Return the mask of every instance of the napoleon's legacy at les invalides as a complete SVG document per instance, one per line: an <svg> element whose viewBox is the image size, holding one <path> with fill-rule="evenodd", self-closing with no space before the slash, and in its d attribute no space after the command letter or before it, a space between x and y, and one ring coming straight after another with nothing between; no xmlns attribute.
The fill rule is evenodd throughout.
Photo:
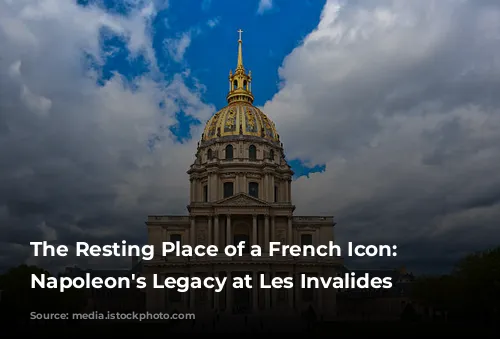
<svg viewBox="0 0 500 339"><path fill-rule="evenodd" d="M220 293L208 288L191 289L183 293L173 289L155 289L149 283L146 292L146 306L149 311L212 313L236 314L240 313L266 315L274 313L295 315L312 308L317 315L326 320L336 316L336 292L335 288L321 289L302 289L299 282L301 275L328 277L337 276L342 265L340 257L299 256L269 255L269 243L308 245L326 245L334 240L334 221L332 216L294 216L291 185L293 173L285 158L284 149L275 125L264 113L253 105L252 82L251 72L246 71L243 64L241 30L239 30L237 68L229 73L229 92L227 96L228 104L207 121L198 146L195 162L189 168L190 191L189 216L149 216L147 222L149 243L158 249L162 248L162 242L178 242L191 245L216 245L220 252L217 256L185 257L172 255L162 256L159 249L154 259L144 263L143 273L147 278L156 275L162 277L226 277L229 281ZM294 288L260 288L258 282L262 276L267 284L275 277L294 277ZM253 288L235 289L229 282L234 276L253 276ZM227 257L223 251L226 245L236 245L242 242L247 243L242 256ZM263 252L259 257L249 255L251 245L260 245Z"/></svg>

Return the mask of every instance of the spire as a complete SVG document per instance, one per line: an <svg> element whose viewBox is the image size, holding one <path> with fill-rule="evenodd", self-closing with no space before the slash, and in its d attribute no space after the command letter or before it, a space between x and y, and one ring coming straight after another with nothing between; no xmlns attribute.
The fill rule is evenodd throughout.
<svg viewBox="0 0 500 339"><path fill-rule="evenodd" d="M239 101L253 103L254 98L251 92L251 72L246 73L245 69L243 65L242 44L242 39L241 35L243 30L239 29L237 32L239 33L238 46L237 64L236 68L234 72L230 71L229 76L229 92L227 96L228 103Z"/></svg>
<svg viewBox="0 0 500 339"><path fill-rule="evenodd" d="M243 32L240 28L238 31L239 35L238 46L238 53L237 66L236 70L238 70L240 69L244 71L243 61L242 50L242 40L241 33Z"/></svg>

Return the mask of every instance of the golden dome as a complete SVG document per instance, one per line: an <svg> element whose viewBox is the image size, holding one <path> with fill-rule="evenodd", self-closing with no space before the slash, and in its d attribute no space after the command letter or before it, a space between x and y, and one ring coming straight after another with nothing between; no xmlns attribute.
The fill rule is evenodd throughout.
<svg viewBox="0 0 500 339"><path fill-rule="evenodd" d="M252 105L254 98L251 91L251 83L252 81L251 72L247 73L243 65L241 29L239 31L237 66L234 73L230 70L229 77L229 92L227 96L228 105L220 110L207 122L202 137L202 141L207 141L221 137L241 135L259 137L275 142L279 142L279 137L274 124L262 111Z"/></svg>
<svg viewBox="0 0 500 339"><path fill-rule="evenodd" d="M236 101L223 108L214 115L206 124L203 135L202 140L206 141L220 137L242 135L260 137L275 142L279 142L279 136L276 130L275 125L261 110L246 102L240 101Z"/></svg>

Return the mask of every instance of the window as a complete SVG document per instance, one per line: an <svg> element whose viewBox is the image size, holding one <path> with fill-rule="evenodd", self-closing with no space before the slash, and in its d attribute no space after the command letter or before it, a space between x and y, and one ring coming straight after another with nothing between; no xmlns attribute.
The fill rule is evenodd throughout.
<svg viewBox="0 0 500 339"><path fill-rule="evenodd" d="M276 186L278 185L274 186L274 202L278 202L278 195L279 191L278 190L278 186Z"/></svg>
<svg viewBox="0 0 500 339"><path fill-rule="evenodd" d="M228 160L232 160L233 158L233 146L231 145L227 145L225 149L226 156L225 159Z"/></svg>
<svg viewBox="0 0 500 339"><path fill-rule="evenodd" d="M301 237L301 245L313 245L312 236L312 234L302 234Z"/></svg>
<svg viewBox="0 0 500 339"><path fill-rule="evenodd" d="M274 151L275 150L270 150L269 155L269 160L274 161L274 156L275 158Z"/></svg>
<svg viewBox="0 0 500 339"><path fill-rule="evenodd" d="M208 149L207 154L207 158L208 160L212 160L213 158L213 151L210 149Z"/></svg>
<svg viewBox="0 0 500 339"><path fill-rule="evenodd" d="M243 82L243 88L247 90L248 90L247 86L247 82L245 79Z"/></svg>
<svg viewBox="0 0 500 339"><path fill-rule="evenodd" d="M182 243L182 236L179 234L171 234L170 237L170 242L175 243L180 242L178 243Z"/></svg>
<svg viewBox="0 0 500 339"><path fill-rule="evenodd" d="M236 90L238 86L237 80L234 80L233 85L233 89Z"/></svg>
<svg viewBox="0 0 500 339"><path fill-rule="evenodd" d="M205 185L203 187L203 200L204 202L208 202L208 187L209 186Z"/></svg>
<svg viewBox="0 0 500 339"><path fill-rule="evenodd" d="M233 195L233 183L231 182L225 182L223 187L224 193L224 198L225 198L229 197Z"/></svg>
<svg viewBox="0 0 500 339"><path fill-rule="evenodd" d="M254 145L250 145L249 150L249 158L250 160L255 161L257 157L257 151L255 146Z"/></svg>
<svg viewBox="0 0 500 339"><path fill-rule="evenodd" d="M249 239L248 235L242 234L235 234L233 238L233 243L236 247L239 243L244 242L245 244L245 246L242 252L246 254L249 253L250 253L250 248Z"/></svg>
<svg viewBox="0 0 500 339"><path fill-rule="evenodd" d="M257 198L259 197L259 191L258 193L259 188L259 184L255 182L251 182L249 183L248 194L251 196Z"/></svg>

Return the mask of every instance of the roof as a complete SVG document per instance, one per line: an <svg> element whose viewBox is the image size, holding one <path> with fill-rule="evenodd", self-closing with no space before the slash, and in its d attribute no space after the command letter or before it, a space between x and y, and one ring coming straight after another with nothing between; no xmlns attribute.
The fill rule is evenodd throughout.
<svg viewBox="0 0 500 339"><path fill-rule="evenodd" d="M202 138L202 142L222 137L243 135L244 136L260 137L266 140L278 143L279 137L274 122L271 121L264 112L249 103L237 101L230 104L218 111L206 124Z"/></svg>

